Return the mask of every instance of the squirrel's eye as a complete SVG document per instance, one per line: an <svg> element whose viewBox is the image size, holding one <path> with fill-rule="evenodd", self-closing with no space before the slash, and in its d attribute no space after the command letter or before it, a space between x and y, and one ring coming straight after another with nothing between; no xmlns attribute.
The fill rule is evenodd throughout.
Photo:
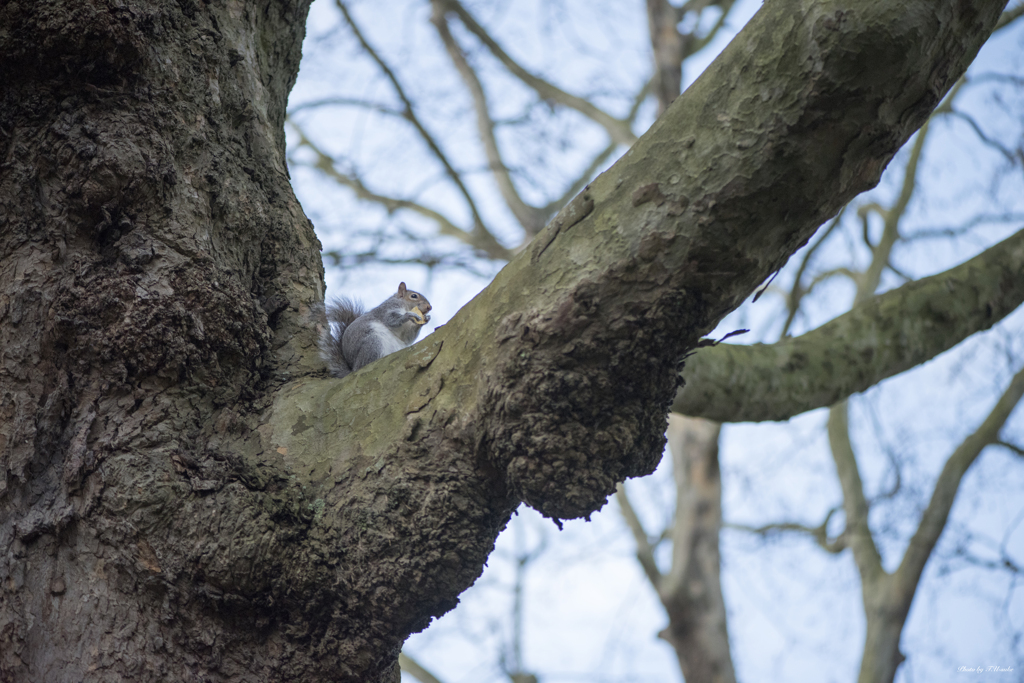
<svg viewBox="0 0 1024 683"><path fill-rule="evenodd" d="M410 295L412 299L418 299L418 298L417 294L413 293L410 294L412 295Z"/></svg>

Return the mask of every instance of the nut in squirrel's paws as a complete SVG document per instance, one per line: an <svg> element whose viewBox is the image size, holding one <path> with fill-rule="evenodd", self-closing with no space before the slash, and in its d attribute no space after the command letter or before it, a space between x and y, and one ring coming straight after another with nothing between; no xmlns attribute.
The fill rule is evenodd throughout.
<svg viewBox="0 0 1024 683"><path fill-rule="evenodd" d="M418 317L414 322L418 325L423 325L427 323L429 319L420 311L419 307L415 307L410 311Z"/></svg>

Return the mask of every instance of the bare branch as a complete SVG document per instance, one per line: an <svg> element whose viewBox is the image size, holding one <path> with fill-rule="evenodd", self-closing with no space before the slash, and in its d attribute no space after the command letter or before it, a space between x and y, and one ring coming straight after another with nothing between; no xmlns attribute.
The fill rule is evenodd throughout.
<svg viewBox="0 0 1024 683"><path fill-rule="evenodd" d="M654 90L658 105L659 117L681 92L682 72L682 61L689 52L688 47L690 36L683 36L678 29L679 19L675 8L666 0L647 0L646 4L654 68Z"/></svg>
<svg viewBox="0 0 1024 683"><path fill-rule="evenodd" d="M863 274L855 271L848 267L842 266L817 273L808 285L806 293L808 294L814 291L815 287L821 283L836 277L844 277L851 281L854 285L858 285L863 279Z"/></svg>
<svg viewBox="0 0 1024 683"><path fill-rule="evenodd" d="M952 105L955 98L963 86L969 83L979 83L988 81L1008 79L1012 82L1019 84L1020 79L1012 76L1006 76L999 74L984 74L970 79L965 75L961 77L937 109L933 112L933 116L947 114L966 122L985 145L999 152L1012 164L1024 162L1024 154L1019 150L1011 150L998 141L988 136L981 128L974 118L963 112L954 109Z"/></svg>
<svg viewBox="0 0 1024 683"><path fill-rule="evenodd" d="M786 298L787 302L788 315L780 334L780 339L789 336L789 331L799 310L803 296L810 293L813 283L805 290L801 284L803 275L817 250L828 238L840 223L845 212L845 206L828 225L824 230L819 232L819 237L807 250L804 254L794 279L793 287Z"/></svg>
<svg viewBox="0 0 1024 683"><path fill-rule="evenodd" d="M578 194L617 148L617 144L613 141L593 159L591 163L579 176L569 189L560 197L547 204L542 210L548 215L553 215L570 201L572 197ZM635 97L634 102L626 121L632 123L639 112L640 107L650 92L650 82L648 82Z"/></svg>
<svg viewBox="0 0 1024 683"><path fill-rule="evenodd" d="M624 483L618 483L616 490L616 500L631 532L637 545L637 558L649 580L656 591L660 586L663 578L654 558L654 549L644 528L629 500Z"/></svg>
<svg viewBox="0 0 1024 683"><path fill-rule="evenodd" d="M906 284L863 303L842 316L800 337L784 339L774 344L737 345L723 344L701 349L688 360L682 374L687 384L678 392L672 410L684 414L725 421L782 420L811 409L829 405L932 358L976 332L989 328L1024 302L1024 231L1020 231L974 258L946 272Z"/></svg>
<svg viewBox="0 0 1024 683"><path fill-rule="evenodd" d="M946 524L947 519L964 475L986 446L999 442L999 433L1002 427L1024 394L1024 369L1021 369L1013 378L989 415L977 430L963 441L945 463L934 489L933 495L900 565L894 576L899 594L912 596L924 567Z"/></svg>
<svg viewBox="0 0 1024 683"><path fill-rule="evenodd" d="M332 97L302 103L289 108L288 116L292 116L302 111L330 106L353 107L375 111L390 116L406 119L407 117L405 112L384 104L356 98Z"/></svg>
<svg viewBox="0 0 1024 683"><path fill-rule="evenodd" d="M446 172L463 196L474 218L474 232L485 231L484 224L473 199L458 173L449 161L434 138L426 129L417 116L412 103L406 95L404 89L394 72L365 38L349 12L344 0L335 0L336 5L343 15L361 46L376 63L391 83L397 95L405 107L403 115L415 128L428 147L444 168Z"/></svg>
<svg viewBox="0 0 1024 683"><path fill-rule="evenodd" d="M399 664L402 671L412 676L422 683L441 683L441 681L411 657L403 652L399 654Z"/></svg>
<svg viewBox="0 0 1024 683"><path fill-rule="evenodd" d="M461 48L449 31L442 2L435 0L432 21L452 61L470 93L476 114L477 127L491 171L506 204L530 238L543 228L548 217L542 210L527 203L519 195L501 155L494 133L494 122L491 120L485 92L475 72L466 59Z"/></svg>
<svg viewBox="0 0 1024 683"><path fill-rule="evenodd" d="M566 191L562 195L545 206L542 210L546 215L552 215L564 206L585 187L589 181L610 157L617 147L613 142L599 153Z"/></svg>
<svg viewBox="0 0 1024 683"><path fill-rule="evenodd" d="M1024 448L1014 444L1001 440L997 440L994 444L1009 450L1017 456L1024 457Z"/></svg>
<svg viewBox="0 0 1024 683"><path fill-rule="evenodd" d="M347 268L370 263L390 265L421 265L431 269L436 268L457 269L484 279L493 277L493 272L482 269L471 257L461 253L451 254L437 254L425 250L406 258L384 256L379 249L369 249L356 252L341 252L337 250L330 250L322 252L322 257L329 260L336 266Z"/></svg>
<svg viewBox="0 0 1024 683"><path fill-rule="evenodd" d="M654 93L658 102L658 112L659 116L680 93L683 80L683 61L707 46L715 37L724 25L733 5L733 0L710 1L706 0L686 2L680 7L675 7L666 0L647 0L646 4L654 70L652 81ZM678 26L687 14L696 14L698 19L703 11L712 6L720 7L721 13L716 22L704 36L697 35L697 27L690 33L681 32Z"/></svg>
<svg viewBox="0 0 1024 683"><path fill-rule="evenodd" d="M909 282L915 279L894 264L890 261L885 265L889 270L899 278L905 282Z"/></svg>
<svg viewBox="0 0 1024 683"><path fill-rule="evenodd" d="M1008 571L1019 574L1024 572L1024 569L1011 558L1004 555L998 560L988 560L968 554L964 554L960 558L972 565L992 570Z"/></svg>
<svg viewBox="0 0 1024 683"><path fill-rule="evenodd" d="M443 235L454 237L493 259L504 260L511 258L511 252L501 245L486 231L467 232L458 227L449 219L439 212L413 201L385 196L370 190L357 178L339 171L333 158L322 150L308 138L300 127L289 119L288 122L299 137L299 142L296 147L309 149L317 158L312 166L340 184L351 189L361 199L378 204L390 212L404 209L412 211L436 223L439 231Z"/></svg>
<svg viewBox="0 0 1024 683"><path fill-rule="evenodd" d="M1004 213L1002 214L980 214L957 226L944 226L921 229L913 233L902 235L903 242L908 242L918 240L955 238L960 237L983 225L1000 224L1009 224L1013 223L1024 224L1024 214L1012 213Z"/></svg>
<svg viewBox="0 0 1024 683"><path fill-rule="evenodd" d="M899 226L914 192L919 164L929 130L930 118L916 134L905 169L900 193L892 207L876 210L883 216L884 222L883 232L878 244L871 247L872 251L872 260L868 268L858 280L858 288L855 303L866 301L873 297L880 283L883 271L889 262L892 250L899 238ZM865 235L867 232L866 217L865 220ZM955 96L955 90L950 96Z"/></svg>
<svg viewBox="0 0 1024 683"><path fill-rule="evenodd" d="M875 544L868 522L869 505L864 494L862 482L852 444L849 437L848 414L848 406L846 401L842 401L829 411L828 430L829 443L843 495L843 505L846 517L846 528L844 535L852 551L863 583L871 583L886 574L881 564L881 557Z"/></svg>
<svg viewBox="0 0 1024 683"><path fill-rule="evenodd" d="M505 67L525 84L537 92L541 99L552 101L575 110L602 126L616 145L630 146L637 140L630 127L630 119L617 119L583 98L567 93L556 86L530 73L509 56L463 6L455 0L435 0L435 7L440 6L441 13L449 10L454 12L466 28L478 38Z"/></svg>
<svg viewBox="0 0 1024 683"><path fill-rule="evenodd" d="M691 49L689 54L695 54L708 45L716 36L724 25L734 4L734 0L725 0L716 4L721 8L721 14L713 27L709 30L707 34L697 39Z"/></svg>
<svg viewBox="0 0 1024 683"><path fill-rule="evenodd" d="M987 135L973 117L963 112L956 110L951 110L949 113L953 116L967 123L982 142L987 146L997 151L1005 157L1009 162L1014 163L1019 161L1019 153L1009 149L996 140Z"/></svg>
<svg viewBox="0 0 1024 683"><path fill-rule="evenodd" d="M816 527L811 527L797 522L787 522L773 523L757 527L733 523L724 523L723 527L755 534L764 537L785 533L797 533L809 536L814 539L821 548L832 554L838 554L847 548L846 537L842 534L834 539L828 539L827 528L831 519L839 509L834 507L828 512L824 521Z"/></svg>
<svg viewBox="0 0 1024 683"><path fill-rule="evenodd" d="M686 0L683 4L675 9L675 19L676 23L682 22L688 12L695 12L699 14L704 9L710 5L714 4L714 0Z"/></svg>
<svg viewBox="0 0 1024 683"><path fill-rule="evenodd" d="M1024 568L1011 556L1009 546L1010 541L1024 517L1023 509L1004 531L1001 542L996 541L951 521L947 521L944 533L962 533L962 537L955 540L952 550L944 551L937 547L932 552L932 556L949 562L957 560L965 563L996 571L1008 570L1014 573L1020 573ZM990 551L990 557L980 557L971 551L972 545L979 545ZM997 440L993 445L1001 443Z"/></svg>
<svg viewBox="0 0 1024 683"><path fill-rule="evenodd" d="M1022 3L1013 9L1004 11L997 24L994 30L997 31L1007 26L1017 19L1024 15L1024 3Z"/></svg>
<svg viewBox="0 0 1024 683"><path fill-rule="evenodd" d="M870 237L870 220L871 214L879 215L884 221L887 211L881 205L876 202L871 202L860 205L857 209L857 217L861 220L862 235L862 239L865 245L873 251L876 245L872 241Z"/></svg>

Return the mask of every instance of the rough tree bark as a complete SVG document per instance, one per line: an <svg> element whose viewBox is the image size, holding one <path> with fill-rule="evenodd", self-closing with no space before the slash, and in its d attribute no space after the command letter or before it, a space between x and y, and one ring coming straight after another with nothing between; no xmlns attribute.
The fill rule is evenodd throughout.
<svg viewBox="0 0 1024 683"><path fill-rule="evenodd" d="M0 679L22 681L215 680L375 681L392 677L403 638L451 607L476 576L513 508L522 500L554 518L585 516L600 507L621 479L650 472L662 451L665 412L675 393L678 360L851 197L876 183L884 166L969 64L999 17L1004 2L769 2L719 58L623 159L572 202L488 288L430 340L340 381L322 378L307 309L323 296L318 243L292 194L284 165L282 124L285 101L296 72L307 1L203 4L190 0L48 0L0 7L0 70L9 76L0 100L0 235L2 386L0 397Z"/></svg>
<svg viewBox="0 0 1024 683"><path fill-rule="evenodd" d="M0 520L0 679L5 681L232 680L284 671L291 650L312 656L287 614L316 597L292 591L281 565L307 527L287 475L237 445L257 438L258 415L282 380L321 369L310 349L313 335L296 310L323 295L318 240L292 193L285 168L283 124L286 100L298 68L309 0L209 3L186 0L41 0L0 5L0 146L3 162L0 172Z"/></svg>
<svg viewBox="0 0 1024 683"><path fill-rule="evenodd" d="M686 384L678 391L672 409L682 414L720 420L743 421L784 420L806 411L832 405L887 378L928 361L977 332L991 328L1024 302L1024 229L957 267L933 276L926 277L862 302L849 312L804 335L770 344L737 345L723 344L699 350L681 372Z"/></svg>

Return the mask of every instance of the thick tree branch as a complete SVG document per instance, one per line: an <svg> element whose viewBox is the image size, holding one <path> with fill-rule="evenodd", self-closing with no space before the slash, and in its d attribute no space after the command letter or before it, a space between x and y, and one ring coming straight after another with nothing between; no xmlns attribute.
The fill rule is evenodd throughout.
<svg viewBox="0 0 1024 683"><path fill-rule="evenodd" d="M676 390L675 366L683 357L853 196L877 183L882 170L967 67L1002 12L1002 2L843 3L778 0L767 3L719 57L617 164L594 180L451 322L411 349L391 355L339 381L302 377L277 392L260 433L260 447L322 513L314 523L317 535L328 539L338 589L324 589L328 602L345 601L339 630L358 614L373 615L373 631L344 631L353 642L395 647L430 616L452 608L456 595L476 578L498 532L521 501L552 517L586 516L601 506L620 480L652 471L663 449L664 412ZM306 577L303 563L284 570Z"/></svg>
<svg viewBox="0 0 1024 683"><path fill-rule="evenodd" d="M858 682L863 683L891 683L904 657L899 649L900 636L917 589L921 574L945 526L963 476L987 445L997 443L999 431L1024 394L1024 368L1016 374L990 414L978 429L964 440L946 462L938 478L931 499L896 571L891 575L884 572L875 560L874 546L864 517L860 517L856 477L850 475L845 444L837 450L833 438L833 419L829 424L834 453L842 482L847 515L854 510L858 520L851 543L862 578L862 594L867 622L865 645ZM847 411L834 409L830 416L838 421L845 419Z"/></svg>
<svg viewBox="0 0 1024 683"><path fill-rule="evenodd" d="M844 315L804 335L769 345L759 344L747 346L724 344L702 349L688 360L682 374L687 383L676 395L673 411L725 421L783 420L808 410L827 406L930 359L978 331L987 329L1024 303L1024 231L1020 231L963 264L945 272L910 283L866 301Z"/></svg>

